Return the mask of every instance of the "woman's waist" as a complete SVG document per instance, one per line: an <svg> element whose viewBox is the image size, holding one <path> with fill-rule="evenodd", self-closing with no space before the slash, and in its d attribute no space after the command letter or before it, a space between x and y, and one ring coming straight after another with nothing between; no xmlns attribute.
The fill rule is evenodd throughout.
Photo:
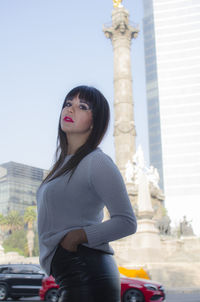
<svg viewBox="0 0 200 302"><path fill-rule="evenodd" d="M109 254L113 255L114 254L114 250L112 248L108 243L97 246L93 246L93 247L88 244L84 243L77 246L77 250L74 252L75 251L70 251L65 248L61 245L61 242L59 242L56 247L56 254L58 251L62 251L64 252L70 256L83 255L90 255L90 256L94 255Z"/></svg>

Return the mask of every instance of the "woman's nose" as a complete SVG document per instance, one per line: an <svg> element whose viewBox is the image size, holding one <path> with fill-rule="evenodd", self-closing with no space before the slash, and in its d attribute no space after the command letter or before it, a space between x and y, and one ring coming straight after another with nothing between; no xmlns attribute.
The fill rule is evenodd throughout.
<svg viewBox="0 0 200 302"><path fill-rule="evenodd" d="M69 107L67 107L67 111L72 112L73 112L73 107L71 106Z"/></svg>

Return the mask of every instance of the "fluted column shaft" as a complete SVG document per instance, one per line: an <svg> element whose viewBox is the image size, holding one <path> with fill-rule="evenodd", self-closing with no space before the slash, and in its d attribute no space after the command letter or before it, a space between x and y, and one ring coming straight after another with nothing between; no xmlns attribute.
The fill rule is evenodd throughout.
<svg viewBox="0 0 200 302"><path fill-rule="evenodd" d="M113 9L112 16L112 27L104 27L104 32L107 38L110 38L112 42L114 55L114 113L115 117L114 128L114 140L115 148L116 162L123 176L125 175L125 167L128 160L132 161L133 154L135 153L135 137L136 135L134 119L132 85L131 62L130 50L131 48L131 39L137 36L138 30L129 25L128 17L129 17L128 11L123 7L118 7Z"/></svg>

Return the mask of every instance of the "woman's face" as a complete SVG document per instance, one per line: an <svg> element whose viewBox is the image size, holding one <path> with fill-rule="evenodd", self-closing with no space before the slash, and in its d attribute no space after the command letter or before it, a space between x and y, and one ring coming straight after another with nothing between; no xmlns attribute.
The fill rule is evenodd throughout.
<svg viewBox="0 0 200 302"><path fill-rule="evenodd" d="M85 100L79 99L79 98L78 94L77 96L70 100L66 100L65 102L65 106L62 110L61 115L61 121L60 119L61 129L67 134L72 134L83 135L87 137L88 137L92 129L93 120L92 117L92 112L89 105L87 104Z"/></svg>

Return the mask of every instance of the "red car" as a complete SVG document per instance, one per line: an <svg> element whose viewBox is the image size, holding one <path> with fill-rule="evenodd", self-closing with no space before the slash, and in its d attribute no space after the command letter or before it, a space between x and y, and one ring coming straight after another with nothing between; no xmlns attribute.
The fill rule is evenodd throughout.
<svg viewBox="0 0 200 302"><path fill-rule="evenodd" d="M159 302L165 302L165 294L163 286L157 282L145 279L124 277L122 274L120 278L121 280L121 302L153 302L151 301ZM42 282L42 287L39 293L41 301L53 302L57 302L57 291L59 287L55 282L53 277L49 276L44 278Z"/></svg>

